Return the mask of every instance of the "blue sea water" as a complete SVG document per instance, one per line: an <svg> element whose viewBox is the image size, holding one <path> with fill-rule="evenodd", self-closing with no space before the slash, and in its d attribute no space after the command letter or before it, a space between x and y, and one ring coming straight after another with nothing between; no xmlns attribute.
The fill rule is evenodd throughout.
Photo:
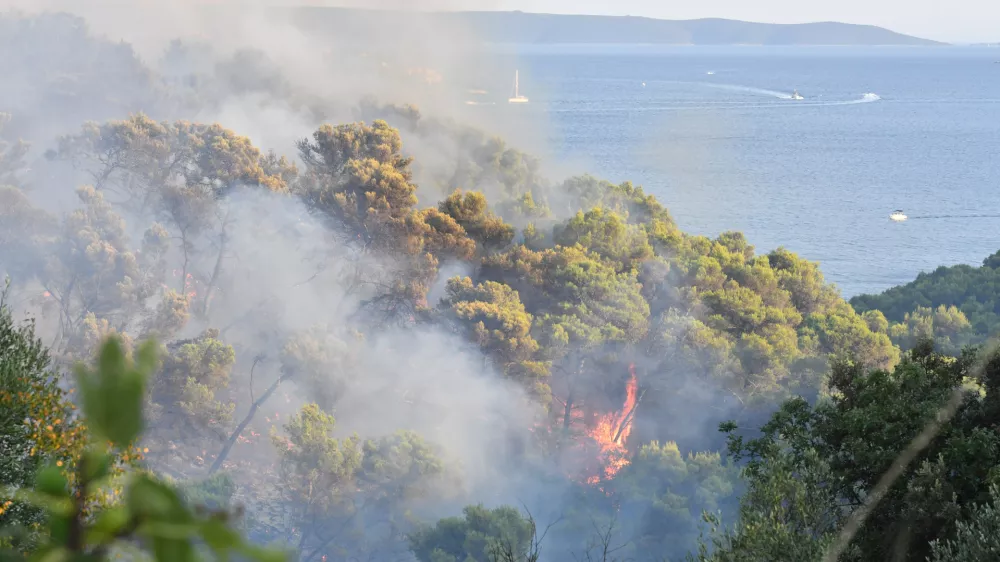
<svg viewBox="0 0 1000 562"><path fill-rule="evenodd" d="M779 47L546 46L513 48L521 78L521 93L531 98L530 108L503 104L502 112L543 112L549 123L550 143L566 161L583 162L588 171L613 181L632 180L663 201L685 231L713 236L728 230L742 230L761 253L782 245L820 264L827 279L837 284L845 296L878 291L912 280L919 272L957 263L977 264L1000 248L1000 63L1000 49L961 47L907 48ZM912 218L904 223L889 222L888 214L899 207ZM788 100L795 89L806 99Z"/></svg>

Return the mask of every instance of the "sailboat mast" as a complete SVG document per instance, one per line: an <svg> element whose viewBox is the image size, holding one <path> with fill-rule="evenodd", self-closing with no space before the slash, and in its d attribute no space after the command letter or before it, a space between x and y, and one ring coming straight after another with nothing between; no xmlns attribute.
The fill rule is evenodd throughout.
<svg viewBox="0 0 1000 562"><path fill-rule="evenodd" d="M519 97L519 71L515 69L515 90L514 97L517 98Z"/></svg>

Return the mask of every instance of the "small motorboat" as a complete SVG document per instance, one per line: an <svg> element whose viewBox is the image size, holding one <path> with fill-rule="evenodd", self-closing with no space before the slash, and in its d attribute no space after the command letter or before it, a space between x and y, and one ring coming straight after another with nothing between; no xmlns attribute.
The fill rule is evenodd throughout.
<svg viewBox="0 0 1000 562"><path fill-rule="evenodd" d="M791 96L792 101L793 100L802 100L805 98L802 96L795 90Z"/></svg>
<svg viewBox="0 0 1000 562"><path fill-rule="evenodd" d="M889 215L890 220L899 222L907 220L908 216L904 214L902 210L896 210Z"/></svg>

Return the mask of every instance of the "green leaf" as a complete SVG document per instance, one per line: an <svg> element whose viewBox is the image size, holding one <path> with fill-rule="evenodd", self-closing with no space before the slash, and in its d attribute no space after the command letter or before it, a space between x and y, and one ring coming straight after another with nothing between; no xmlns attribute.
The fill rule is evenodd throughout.
<svg viewBox="0 0 1000 562"><path fill-rule="evenodd" d="M217 519L210 519L201 525L200 534L205 541L216 553L226 552L234 548L240 544L241 540L239 535L222 521Z"/></svg>
<svg viewBox="0 0 1000 562"><path fill-rule="evenodd" d="M143 399L145 391L145 377L143 373L136 371L132 371L123 379L119 381L114 393L114 420L107 433L108 438L114 443L120 446L124 446L133 443L143 431Z"/></svg>
<svg viewBox="0 0 1000 562"><path fill-rule="evenodd" d="M110 455L94 447L90 447L84 453L82 461L85 468L85 477L88 483L92 483L101 480L109 474L112 461Z"/></svg>
<svg viewBox="0 0 1000 562"><path fill-rule="evenodd" d="M156 481L145 475L139 475L131 482L126 493L126 503L133 514L141 518L157 521L166 521L178 523L187 523L192 519L176 490L165 484Z"/></svg>
<svg viewBox="0 0 1000 562"><path fill-rule="evenodd" d="M115 506L98 514L93 524L88 530L87 542L90 544L102 544L108 541L117 535L129 522L130 516L128 510L123 506Z"/></svg>
<svg viewBox="0 0 1000 562"><path fill-rule="evenodd" d="M194 562L197 560L194 547L189 540L183 540L160 538L154 538L152 542L152 548L155 558L159 562Z"/></svg>
<svg viewBox="0 0 1000 562"><path fill-rule="evenodd" d="M62 515L60 516L51 516L48 523L50 539L53 544L64 545L68 543L72 524L72 515Z"/></svg>
<svg viewBox="0 0 1000 562"><path fill-rule="evenodd" d="M139 529L138 533L145 536L170 540L189 540L197 534L199 528L195 525L190 523L158 522L144 523Z"/></svg>
<svg viewBox="0 0 1000 562"><path fill-rule="evenodd" d="M141 347L139 362L135 365L130 365L117 339L109 338L102 347L98 362L99 368L95 371L81 364L76 368L83 402L83 411L94 434L121 446L133 443L143 430L142 410L147 378L155 368L155 345L148 341Z"/></svg>
<svg viewBox="0 0 1000 562"><path fill-rule="evenodd" d="M68 497L69 493L68 488L68 482L58 467L51 465L42 469L38 474L36 478L35 489L44 494L57 498L61 498Z"/></svg>
<svg viewBox="0 0 1000 562"><path fill-rule="evenodd" d="M155 372L157 367L158 346L154 340L150 339L141 344L136 354L136 367L140 372L149 374Z"/></svg>
<svg viewBox="0 0 1000 562"><path fill-rule="evenodd" d="M114 337L109 337L100 350L98 363L101 376L104 381L116 381L121 380L126 377L127 361L118 339Z"/></svg>

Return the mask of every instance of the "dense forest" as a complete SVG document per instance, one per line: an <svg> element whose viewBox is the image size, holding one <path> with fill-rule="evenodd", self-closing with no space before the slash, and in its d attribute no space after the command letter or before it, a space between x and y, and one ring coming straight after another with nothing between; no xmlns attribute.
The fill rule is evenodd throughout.
<svg viewBox="0 0 1000 562"><path fill-rule="evenodd" d="M217 551L241 536L296 560L538 561L543 560L984 560L998 552L1000 361L991 348L959 347L984 341L993 313L986 283L963 281L978 292L949 301L922 282L848 304L817 266L783 247L761 254L737 231L711 238L681 232L665 206L637 186L583 175L552 181L539 160L476 128L371 97L354 100L341 123L344 102L302 93L261 50L220 54L176 40L156 65L143 62L127 44L103 40L74 17L5 15L0 20L3 56L5 128L0 131L0 273L8 279L0 309L0 479L5 487L0 544L14 553L44 553L53 543L83 553L82 522L93 521L97 542L140 534L129 546L152 545L157 559L171 559L164 537L139 523L161 516L134 498L161 495L171 518L195 521L185 505L241 512L233 520L208 519L202 545ZM281 155L222 123L197 119L249 92L281 103L311 125L297 133L293 152ZM45 494L77 498L72 517L23 493L34 485ZM86 486L96 462L107 487ZM115 449L98 454L88 435Z"/></svg>
<svg viewBox="0 0 1000 562"><path fill-rule="evenodd" d="M852 306L859 311L880 310L890 324L889 333L894 342L905 348L911 347L919 338L933 338L954 353L969 344L979 344L996 335L1000 328L1000 270L1000 252L984 259L982 266L977 268L968 265L942 266L929 273L922 273L912 282L892 288L879 295L860 295L851 299Z"/></svg>

